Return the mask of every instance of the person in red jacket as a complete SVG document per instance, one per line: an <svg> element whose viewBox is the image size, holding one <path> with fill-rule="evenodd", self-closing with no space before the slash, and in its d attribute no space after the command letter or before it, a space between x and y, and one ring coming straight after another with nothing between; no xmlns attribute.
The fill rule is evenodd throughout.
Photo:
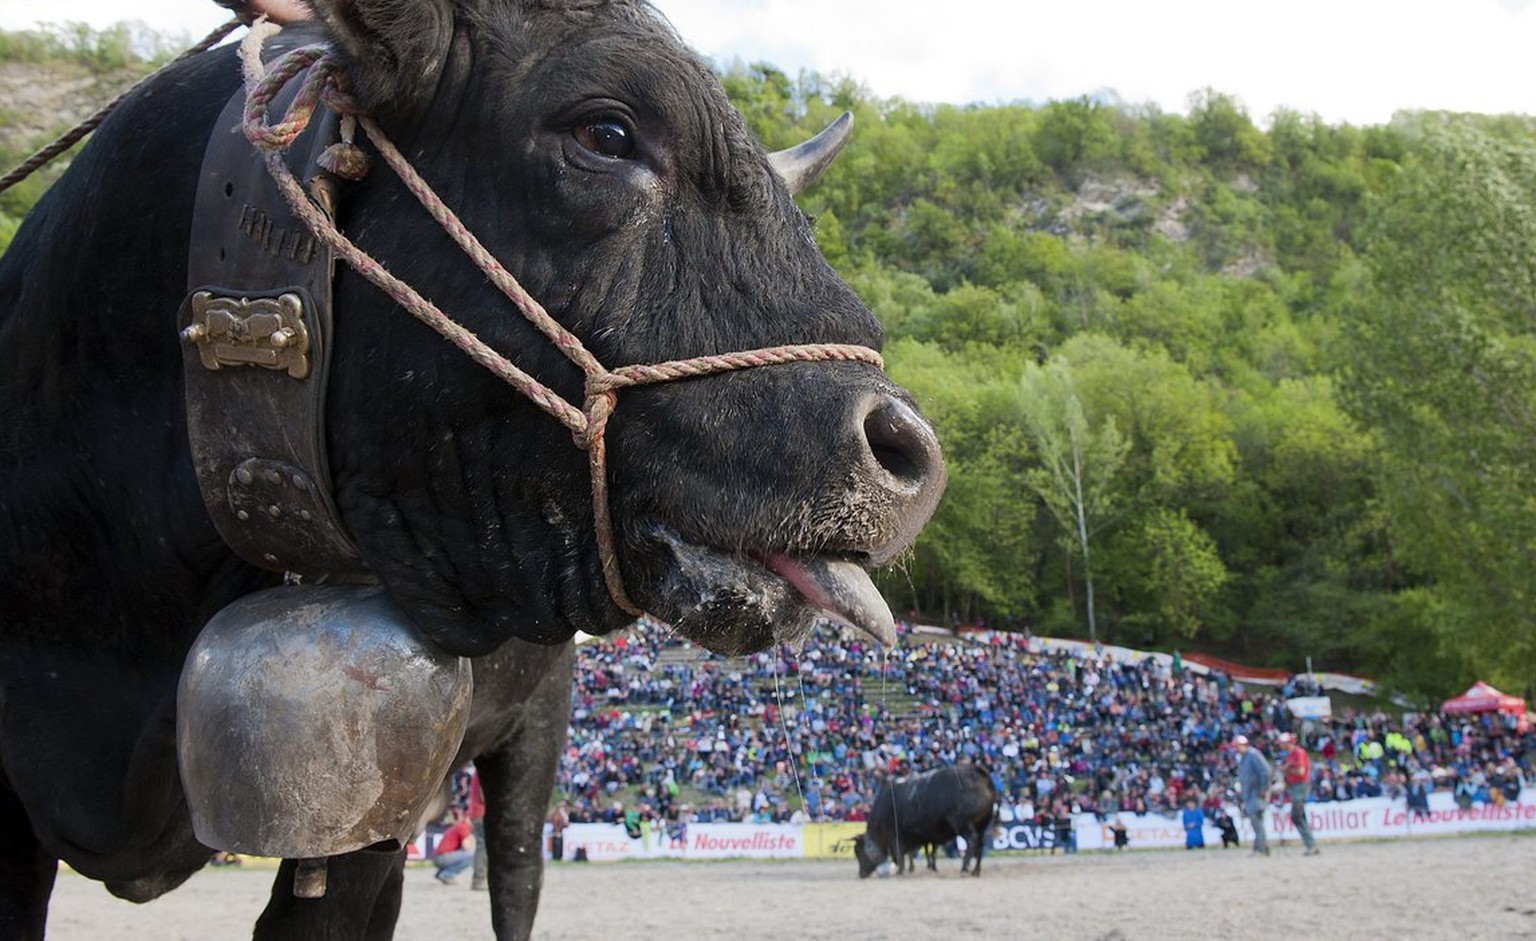
<svg viewBox="0 0 1536 941"><path fill-rule="evenodd" d="M476 841L470 820L462 811L454 810L452 823L439 839L431 861L437 870L436 878L445 885L453 885L457 875L473 864Z"/></svg>
<svg viewBox="0 0 1536 941"><path fill-rule="evenodd" d="M1319 853L1306 813L1306 805L1310 788L1310 758L1307 752L1297 741L1293 734L1287 732L1280 735L1278 741L1285 752L1280 764L1287 795L1291 802L1291 818L1305 846L1304 856L1313 856Z"/></svg>

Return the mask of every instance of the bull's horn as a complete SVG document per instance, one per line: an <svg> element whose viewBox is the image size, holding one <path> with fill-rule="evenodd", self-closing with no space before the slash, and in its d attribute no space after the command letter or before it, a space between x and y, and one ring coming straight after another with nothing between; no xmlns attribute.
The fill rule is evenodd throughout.
<svg viewBox="0 0 1536 941"><path fill-rule="evenodd" d="M837 156L849 138L853 117L851 113L846 111L814 137L792 148L771 153L769 157L771 165L785 183L791 194L797 194L816 181Z"/></svg>

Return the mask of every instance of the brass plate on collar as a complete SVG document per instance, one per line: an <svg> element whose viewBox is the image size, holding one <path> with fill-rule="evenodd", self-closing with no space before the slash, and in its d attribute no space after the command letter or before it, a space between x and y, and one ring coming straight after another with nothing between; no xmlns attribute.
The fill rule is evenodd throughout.
<svg viewBox="0 0 1536 941"><path fill-rule="evenodd" d="M182 332L183 340L196 344L203 366L212 371L228 366L253 366L286 371L293 379L304 379L310 372L310 337L304 318L303 301L297 293L285 293L275 298L253 298L215 295L206 290L192 294L190 323Z"/></svg>

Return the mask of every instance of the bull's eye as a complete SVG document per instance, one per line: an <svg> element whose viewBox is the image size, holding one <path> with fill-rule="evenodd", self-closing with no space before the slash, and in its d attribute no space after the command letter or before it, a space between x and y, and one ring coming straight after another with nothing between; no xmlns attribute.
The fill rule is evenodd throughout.
<svg viewBox="0 0 1536 941"><path fill-rule="evenodd" d="M576 126L572 132L579 144L591 152L614 159L630 159L635 153L635 136L631 128L624 122L614 118L591 119Z"/></svg>

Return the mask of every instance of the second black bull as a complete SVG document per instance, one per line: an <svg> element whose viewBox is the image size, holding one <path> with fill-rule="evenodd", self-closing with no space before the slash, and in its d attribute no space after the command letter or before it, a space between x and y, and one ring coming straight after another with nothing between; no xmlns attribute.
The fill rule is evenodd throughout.
<svg viewBox="0 0 1536 941"><path fill-rule="evenodd" d="M853 838L860 878L871 876L885 860L894 860L898 874L913 869L917 851L926 849L928 868L936 869L935 850L958 837L966 841L961 870L979 877L983 850L996 813L998 793L989 776L975 765L956 765L888 783L880 790L870 810L865 833Z"/></svg>

